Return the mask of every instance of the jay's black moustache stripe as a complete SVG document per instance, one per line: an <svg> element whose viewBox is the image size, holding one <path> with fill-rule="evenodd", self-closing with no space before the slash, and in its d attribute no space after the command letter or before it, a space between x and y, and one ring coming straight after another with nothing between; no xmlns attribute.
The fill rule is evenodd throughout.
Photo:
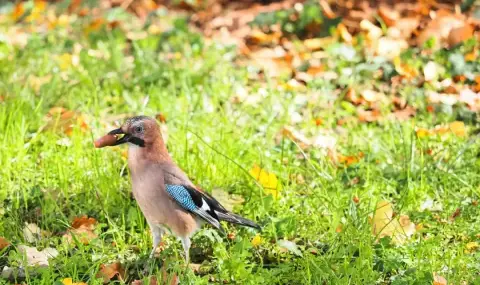
<svg viewBox="0 0 480 285"><path fill-rule="evenodd" d="M145 142L144 140L137 137L133 137L133 136L129 138L128 141L129 142L136 145L141 147L145 147Z"/></svg>

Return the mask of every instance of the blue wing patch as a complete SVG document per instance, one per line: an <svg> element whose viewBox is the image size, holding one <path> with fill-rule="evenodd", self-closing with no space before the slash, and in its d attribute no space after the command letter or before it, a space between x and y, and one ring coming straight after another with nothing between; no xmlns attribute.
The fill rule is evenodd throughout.
<svg viewBox="0 0 480 285"><path fill-rule="evenodd" d="M222 230L219 221L207 212L210 208L205 200L201 197L201 207L197 206L194 201L190 193L184 186L180 185L176 185L166 184L166 190L169 194L181 207L190 212L200 217L208 222L218 229Z"/></svg>
<svg viewBox="0 0 480 285"><path fill-rule="evenodd" d="M180 185L168 185L167 183L166 187L166 191L175 199L180 205L181 206L187 210L192 211L194 211L198 209L188 191L186 188Z"/></svg>

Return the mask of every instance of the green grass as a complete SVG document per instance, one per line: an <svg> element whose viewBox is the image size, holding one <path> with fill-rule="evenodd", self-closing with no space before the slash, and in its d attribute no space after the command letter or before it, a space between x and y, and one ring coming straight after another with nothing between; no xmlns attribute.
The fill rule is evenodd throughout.
<svg viewBox="0 0 480 285"><path fill-rule="evenodd" d="M176 20L173 32L130 42L120 30L109 32L101 30L84 36L80 24L67 31L61 28L49 32L32 35L26 47L20 48L0 42L0 94L5 99L0 105L0 234L13 244L0 252L0 266L18 267L22 262L15 246L25 244L39 248L52 247L59 251L59 256L51 260L49 268L29 269L26 279L11 283L52 284L68 277L91 284L102 284L101 279L95 278L101 264L119 261L125 266L127 283L146 277L142 271L152 244L146 222L131 195L128 173L120 148L93 149L93 140L109 131L115 124L117 116L166 114L168 129L168 147L175 160L195 182L208 191L217 188L243 196L246 201L234 210L258 222L263 228L260 247L251 246L254 230L227 226L228 232L236 232L236 239L230 240L210 228L204 229L193 237L192 262L203 264L199 273L184 269L180 243L171 236L166 237L166 249L162 251L151 273L161 278L160 264L167 259L169 272L177 272L183 284L227 283L232 284L430 284L434 271L447 278L451 284L479 284L480 251L466 252L466 243L479 241L480 227L479 191L478 144L473 137L435 136L420 139L415 136L415 126L428 128L463 118L464 107L458 106L432 114L425 111L425 88L419 88L413 83L402 83L398 91L419 109L417 116L405 122L390 120L370 124L358 122L338 90L338 86L387 85L381 80L370 76L378 67L363 56L350 62L340 60L333 53L328 60L330 69L339 72L349 67L363 71L334 80L316 80L304 91L285 91L274 81L261 82L249 79L252 73L233 64L234 49L206 44L199 35L189 32L181 20ZM394 246L387 238L377 241L369 221L379 200L391 200L397 213L407 214L415 224L425 225L403 246ZM337 151L344 155L364 154L357 164L335 166L321 148L309 148L303 156L300 147L287 138L276 140L282 127L289 124L292 112L298 112L304 119L294 127L310 135L326 129L337 139ZM76 127L71 136L51 130L42 130L48 110L60 106L83 114L89 127L86 132ZM96 232L100 237L87 245L66 243L62 238L74 217L87 215L99 221ZM255 163L277 175L282 184L278 200L266 194L247 173ZM26 241L22 231L26 222L32 222L51 234L31 244ZM74 45L82 45L78 65L61 70L57 56L74 53ZM244 87L250 96L263 96L259 104L236 103L231 99ZM420 205L430 196L443 205L441 212L419 211ZM277 240L289 240L297 244L303 256L279 249ZM37 91L31 85L32 76L40 77L51 74L51 79ZM448 220L458 207L462 213L454 221ZM466 120L468 132L472 133L476 123ZM337 125L338 119L351 118L342 126ZM428 149L438 152L438 157L426 154ZM323 125L315 126L315 118L322 118ZM101 56L97 59L90 50L96 50ZM437 54L439 62L448 55ZM304 181L292 178L301 175ZM61 145L67 139L69 146Z"/></svg>

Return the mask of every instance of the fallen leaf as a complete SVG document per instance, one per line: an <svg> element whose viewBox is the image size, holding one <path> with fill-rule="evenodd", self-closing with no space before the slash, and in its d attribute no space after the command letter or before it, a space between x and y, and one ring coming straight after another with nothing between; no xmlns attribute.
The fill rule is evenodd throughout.
<svg viewBox="0 0 480 285"><path fill-rule="evenodd" d="M254 29L250 31L250 32L245 38L247 45L259 45L274 44L278 44L279 41L281 36L282 36L281 32L274 32L270 34L267 34L257 29Z"/></svg>
<svg viewBox="0 0 480 285"><path fill-rule="evenodd" d="M88 285L87 283L83 282L73 282L73 279L71 278L66 278L62 280L63 285Z"/></svg>
<svg viewBox="0 0 480 285"><path fill-rule="evenodd" d="M94 218L90 217L90 218L87 216L86 215L79 217L75 217L72 222L72 228L78 229L79 228L84 227L92 230L94 229L97 222Z"/></svg>
<svg viewBox="0 0 480 285"><path fill-rule="evenodd" d="M469 242L468 244L467 242L465 249L465 253L471 253L478 250L480 247L479 243L477 242Z"/></svg>
<svg viewBox="0 0 480 285"><path fill-rule="evenodd" d="M29 77L28 81L30 85L31 88L38 94L42 86L47 83L51 80L52 76L49 74L50 75L40 76L41 77L33 76L33 75Z"/></svg>
<svg viewBox="0 0 480 285"><path fill-rule="evenodd" d="M26 223L26 225L23 229L23 233L25 240L29 243L33 243L37 241L41 238L41 230L36 224L32 223Z"/></svg>
<svg viewBox="0 0 480 285"><path fill-rule="evenodd" d="M258 234L257 234L252 238L251 242L252 246L257 247L261 245L262 243L262 239L260 235Z"/></svg>
<svg viewBox="0 0 480 285"><path fill-rule="evenodd" d="M449 219L453 222L455 219L461 215L461 208L457 208L452 214Z"/></svg>
<svg viewBox="0 0 480 285"><path fill-rule="evenodd" d="M460 121L456 121L449 124L450 131L457 136L461 137L465 137L466 135L466 130L464 122Z"/></svg>
<svg viewBox="0 0 480 285"><path fill-rule="evenodd" d="M419 25L420 21L420 17L402 17L401 19L397 19L394 26L389 28L388 33L389 31L389 35L392 31L396 31L393 33L398 33L397 37L405 39L410 39L412 35L417 29Z"/></svg>
<svg viewBox="0 0 480 285"><path fill-rule="evenodd" d="M352 43L353 39L351 34L349 33L347 28L343 23L339 23L337 27L337 30L341 39L345 42L348 43Z"/></svg>
<svg viewBox="0 0 480 285"><path fill-rule="evenodd" d="M256 165L254 165L252 169L249 171L250 175L256 179L264 189L265 193L267 194L271 194L274 198L278 198L279 196L279 192L281 189L281 185L278 180L275 174L274 173L270 173Z"/></svg>
<svg viewBox="0 0 480 285"><path fill-rule="evenodd" d="M49 110L48 114L43 118L47 123L43 126L42 130L57 132L61 132L69 136L72 135L74 129L77 128L81 131L86 132L89 128L86 122L85 116L77 112L73 111L60 107L54 107Z"/></svg>
<svg viewBox="0 0 480 285"><path fill-rule="evenodd" d="M418 75L418 71L414 67L402 62L399 56L398 56L394 58L393 61L395 68L396 71L405 78L407 79L411 79L417 76Z"/></svg>
<svg viewBox="0 0 480 285"><path fill-rule="evenodd" d="M360 27L363 31L367 32L367 38L372 41L379 39L382 35L383 33L382 29L378 27L372 23L368 20L367 19L363 19L360 23Z"/></svg>
<svg viewBox="0 0 480 285"><path fill-rule="evenodd" d="M431 130L423 128L417 128L416 130L416 134L418 138L422 138L434 135L444 136L443 135L453 134L459 137L465 137L467 133L467 131L464 123L460 121L455 121L446 126L444 125L437 126L433 129Z"/></svg>
<svg viewBox="0 0 480 285"><path fill-rule="evenodd" d="M115 277L119 280L123 282L124 282L125 274L125 270L122 266L120 262L116 262L114 263L105 265L103 264L100 265L100 269L98 273L96 274L96 278L102 278L104 285L108 283Z"/></svg>
<svg viewBox="0 0 480 285"><path fill-rule="evenodd" d="M402 53L402 51L406 50L409 46L406 40L402 39L387 37L380 37L373 46L373 50L376 55L387 58L388 59L392 59L398 56Z"/></svg>
<svg viewBox="0 0 480 285"><path fill-rule="evenodd" d="M424 79L427 81L431 81L437 79L438 75L438 71L439 67L438 66L435 62L431 61L430 61L423 67Z"/></svg>
<svg viewBox="0 0 480 285"><path fill-rule="evenodd" d="M416 112L416 109L411 106L407 106L404 108L399 110L395 110L393 113L393 115L396 119L401 121L410 119L410 118L415 116Z"/></svg>
<svg viewBox="0 0 480 285"><path fill-rule="evenodd" d="M335 38L331 37L326 37L322 38L316 38L308 39L303 42L303 45L308 49L312 51L323 49L331 44L335 42Z"/></svg>
<svg viewBox="0 0 480 285"><path fill-rule="evenodd" d="M77 217L73 220L71 229L68 229L67 233L65 233L63 237L66 239L67 243L72 243L76 239L83 244L87 245L93 240L97 238L98 236L94 231L97 221L93 218L88 218L86 215L81 217Z"/></svg>
<svg viewBox="0 0 480 285"><path fill-rule="evenodd" d="M9 241L6 239L2 237L0 237L0 250L2 250L10 245Z"/></svg>
<svg viewBox="0 0 480 285"><path fill-rule="evenodd" d="M368 110L366 111L360 108L357 109L357 114L359 121L364 122L375 122L380 120L381 118L382 120L382 116L379 110L376 109L372 110Z"/></svg>
<svg viewBox="0 0 480 285"><path fill-rule="evenodd" d="M393 207L391 203L387 201L381 201L377 203L376 210L372 220L372 233L380 238L387 236L391 237L393 242L398 245L405 243L407 239L413 235L416 231L415 224L410 221L409 217L405 215L401 215L398 219L394 218L393 211Z"/></svg>
<svg viewBox="0 0 480 285"><path fill-rule="evenodd" d="M290 252L298 256L303 256L302 252L300 250L295 242L290 241L282 239L277 241L277 244L280 248L285 249Z"/></svg>
<svg viewBox="0 0 480 285"><path fill-rule="evenodd" d="M214 188L212 191L212 196L216 198L227 210L232 211L235 205L241 205L245 201L243 197L239 195L230 194L227 192L223 190L218 188Z"/></svg>
<svg viewBox="0 0 480 285"><path fill-rule="evenodd" d="M380 17L388 27L394 26L396 22L400 17L399 13L386 5L380 5L380 7L378 9L378 13Z"/></svg>
<svg viewBox="0 0 480 285"><path fill-rule="evenodd" d="M64 53L56 58L60 69L63 71L67 71L68 70L72 67L75 67L79 65L79 56L76 54Z"/></svg>
<svg viewBox="0 0 480 285"><path fill-rule="evenodd" d="M428 23L424 30L421 31L417 38L417 45L422 46L426 43L425 42L433 38L435 39L435 47L438 48L442 45L441 44L446 42L452 29L463 27L465 24L465 20L461 16L450 14L443 14L436 17Z"/></svg>
<svg viewBox="0 0 480 285"><path fill-rule="evenodd" d="M446 285L448 284L447 280L443 277L439 275L436 273L434 273L433 276L433 285Z"/></svg>
<svg viewBox="0 0 480 285"><path fill-rule="evenodd" d="M48 259L56 257L58 255L58 251L56 249L52 248L46 248L42 251L38 251L35 247L29 247L25 245L20 245L17 247L19 252L24 254L26 257L27 265L30 266L48 266Z"/></svg>
<svg viewBox="0 0 480 285"><path fill-rule="evenodd" d="M12 12L11 17L15 22L19 20L24 14L25 13L25 9L23 3L24 2L17 2L17 3L14 8Z"/></svg>
<svg viewBox="0 0 480 285"><path fill-rule="evenodd" d="M473 37L474 30L471 25L467 24L464 25L464 26L453 28L450 31L447 39L449 47L453 47Z"/></svg>

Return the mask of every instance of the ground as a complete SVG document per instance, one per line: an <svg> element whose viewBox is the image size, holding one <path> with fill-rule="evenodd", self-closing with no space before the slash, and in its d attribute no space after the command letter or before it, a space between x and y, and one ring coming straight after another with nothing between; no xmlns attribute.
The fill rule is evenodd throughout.
<svg viewBox="0 0 480 285"><path fill-rule="evenodd" d="M400 58L420 73L410 72L393 60L381 61L369 55L361 44L351 46L339 40L326 43L318 60L324 68L321 75L305 82L258 72L258 66L241 58L236 48L211 41L189 28L185 19L179 16L164 16L168 27L159 31L145 26L122 29L69 18L72 27L63 26L60 17L49 21L45 30L35 30L34 19L13 32L14 27L8 13L2 20L3 38L0 42L0 237L0 270L7 265L0 283L43 284L67 284L69 280L97 284L110 281L122 284L157 276L158 280L177 277L185 284L431 284L435 278L439 285L445 279L451 284L480 284L480 253L479 162L476 135L476 103L462 99L460 90L475 83L479 60L475 39L450 50L408 49ZM117 126L127 117L141 114L156 117L161 124L172 156L197 185L219 197L236 212L262 225L262 231L225 225L227 236L207 226L193 237L191 255L195 268L185 269L180 242L167 235L149 272L143 272L152 242L147 225L132 196L124 147L94 149L93 141ZM21 254L21 245L40 250L51 248L59 253L37 268ZM418 79L428 75L428 62L433 62L435 73L431 83ZM450 96L438 91L454 85L458 90ZM110 264L117 264L110 273L103 273Z"/></svg>

